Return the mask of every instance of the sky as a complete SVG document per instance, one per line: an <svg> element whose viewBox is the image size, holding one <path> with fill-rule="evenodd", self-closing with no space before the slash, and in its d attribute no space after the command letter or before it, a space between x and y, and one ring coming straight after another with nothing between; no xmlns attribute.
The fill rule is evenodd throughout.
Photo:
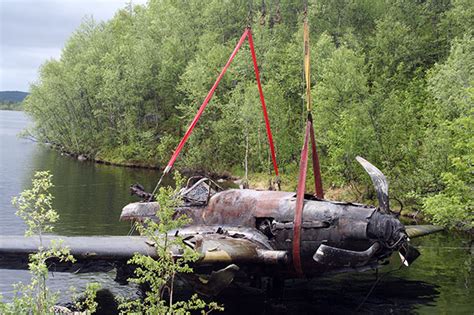
<svg viewBox="0 0 474 315"><path fill-rule="evenodd" d="M0 0L0 91L9 90L28 91L29 85L37 80L38 68L47 60L52 58L59 59L63 46L74 30L78 27L85 16L93 16L96 21L104 21L112 18L117 10L126 6L129 0ZM147 0L133 0L132 4L145 4Z"/></svg>

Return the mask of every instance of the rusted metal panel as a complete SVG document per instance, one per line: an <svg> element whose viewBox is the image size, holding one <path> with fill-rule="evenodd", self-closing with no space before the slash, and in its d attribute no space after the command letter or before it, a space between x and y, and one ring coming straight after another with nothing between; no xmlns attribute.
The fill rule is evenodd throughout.
<svg viewBox="0 0 474 315"><path fill-rule="evenodd" d="M193 219L194 223L179 231L181 236L227 233L235 231L237 227L246 227L246 229L239 228L237 234L241 234L241 239L222 241L234 244L248 242L262 244L264 249L291 253L293 239L294 215L296 199L294 193L288 192L245 190L229 190L212 195L208 205L197 207L180 207L177 211L186 211ZM323 242L329 246L340 247L349 250L360 250L365 246L356 240L367 240L367 228L370 220L377 208L347 203L313 199L304 201L304 206L302 220L301 247L301 254L304 259L311 258L315 251ZM236 246L238 253L227 250L206 253L206 260L236 261L238 255L251 256L256 252L249 253L243 248ZM313 262L307 273L317 272L322 268ZM288 261L293 259L289 254Z"/></svg>
<svg viewBox="0 0 474 315"><path fill-rule="evenodd" d="M238 224L242 226L255 226L255 218L262 217L276 217L281 207L280 202L286 198L295 195L293 193L273 191L239 190L233 189L218 193L211 198L207 207L203 212L203 222L206 224Z"/></svg>
<svg viewBox="0 0 474 315"><path fill-rule="evenodd" d="M238 239L213 235L210 235L203 237L201 245L195 248L202 256L198 263L201 264L228 263L233 263L237 264L241 263L245 264L252 263L277 264L286 262L287 258L287 253L284 251L275 251L260 249L255 243L245 239Z"/></svg>
<svg viewBox="0 0 474 315"><path fill-rule="evenodd" d="M264 236L254 229L252 234L249 228L225 230L221 227L212 228L204 225L201 229L192 229L168 232L170 237L178 235L184 238L185 243L202 255L196 264L230 263L245 264L252 263L277 264L286 262L287 256L286 251L277 251L272 248ZM136 253L147 255L154 258L158 258L156 253L155 244L144 237L136 236L103 236L73 237L43 236L43 243L46 248L51 247L51 240L61 239L63 245L69 248L73 256L80 261L87 260L97 262L124 263ZM29 254L36 252L40 245L38 237L6 236L0 239L0 268L13 269L19 268L26 269ZM172 248L173 255L179 257L182 253L180 248ZM22 262L20 267L17 262ZM80 268L81 264L75 269ZM88 271L92 271L89 267Z"/></svg>

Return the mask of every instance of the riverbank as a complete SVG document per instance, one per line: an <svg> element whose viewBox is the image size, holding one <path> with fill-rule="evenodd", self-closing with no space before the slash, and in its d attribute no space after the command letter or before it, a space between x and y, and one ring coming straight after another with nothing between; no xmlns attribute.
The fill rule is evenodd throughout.
<svg viewBox="0 0 474 315"><path fill-rule="evenodd" d="M17 105L16 103L11 104L7 103L0 103L0 110L17 111L23 111L23 107L22 104Z"/></svg>
<svg viewBox="0 0 474 315"><path fill-rule="evenodd" d="M94 163L112 166L129 168L146 169L159 171L163 171L164 167L156 164L143 162L130 161L122 161L114 159L108 159L99 155L92 157L88 155L71 152L66 150L59 145L48 143L43 143L41 144L59 153L72 159L76 159L81 162L88 161ZM235 176L228 172L213 172L201 169L179 168L179 170L183 175L190 176L205 176L213 179L230 180L236 181L242 178Z"/></svg>

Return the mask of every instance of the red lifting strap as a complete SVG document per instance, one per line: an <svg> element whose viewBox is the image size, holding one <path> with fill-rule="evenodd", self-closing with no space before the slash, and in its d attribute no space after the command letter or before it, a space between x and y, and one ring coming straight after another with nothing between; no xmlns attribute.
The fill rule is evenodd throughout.
<svg viewBox="0 0 474 315"><path fill-rule="evenodd" d="M316 196L321 199L324 198L318 158L312 117L310 112L308 115L305 131L304 144L301 152L300 165L298 180L297 192L295 209L293 235L293 242L292 255L294 268L298 276L302 277L304 275L301 264L301 258L300 253L301 249L301 229L303 217L304 199L306 180L307 173L308 153L309 140L311 140L313 170L315 179Z"/></svg>
<svg viewBox="0 0 474 315"><path fill-rule="evenodd" d="M297 192L293 230L293 243L292 254L293 264L296 272L299 277L303 276L303 271L302 271L300 250L301 240L301 229L303 210L306 179L307 170L308 154L308 149L309 135L312 128L312 123L309 118L306 123L304 142L303 147L301 152L300 163L300 167L298 181Z"/></svg>
<svg viewBox="0 0 474 315"><path fill-rule="evenodd" d="M279 176L275 153L270 125L262 90L256 57L250 28L246 28L224 67L207 95L183 137L175 150L164 171L163 175L170 171L184 145L188 139L204 110L212 97L217 87L238 51L247 37L248 37L251 52L258 86L262 108L265 120L267 134L270 147L273 164L276 176Z"/></svg>
<svg viewBox="0 0 474 315"><path fill-rule="evenodd" d="M279 176L274 147L270 124L268 116L265 102L260 80L260 76L254 47L252 35L251 31L249 29L248 36L249 44L251 52L255 73L261 102L262 106L262 109L264 116L266 128L271 154L273 164L276 177Z"/></svg>
<svg viewBox="0 0 474 315"><path fill-rule="evenodd" d="M316 143L312 118L311 113L309 113L308 120L312 121L311 122L310 127L310 133L312 152L312 162L314 178L315 191L315 195L320 199L324 199L324 195L321 176L320 169L319 159L317 151Z"/></svg>

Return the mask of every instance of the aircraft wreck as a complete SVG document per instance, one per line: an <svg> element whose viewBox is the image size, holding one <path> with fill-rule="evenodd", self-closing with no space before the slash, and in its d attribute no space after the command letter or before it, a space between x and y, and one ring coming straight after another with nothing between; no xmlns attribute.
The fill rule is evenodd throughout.
<svg viewBox="0 0 474 315"><path fill-rule="evenodd" d="M267 277L283 280L298 277L313 277L335 273L372 270L385 263L394 251L398 251L404 264L408 266L419 256L419 252L409 243L409 239L439 231L437 226L404 226L388 208L388 195L382 191L386 184L383 174L365 160L359 159L375 179L380 204L387 208L344 202L323 200L307 194L304 201L300 246L296 252L300 257L302 274L294 266L294 219L296 196L294 192L262 191L243 189L219 190L209 179L203 178L190 187L182 190L180 196L184 203L174 211L176 216L185 215L193 220L190 224L178 230L169 231L169 237L180 236L185 244L200 254L200 259L193 265L196 275L186 275L187 279L203 294L217 294L236 278ZM52 271L75 272L108 271L117 268L117 281L124 282L131 271L126 261L137 252L157 258L154 245L141 236L93 236L89 237L61 237L78 261L74 264L51 261L50 267ZM7 236L0 239L0 268L17 269L27 269L28 255L37 249L39 244L34 239L15 236ZM155 219L160 205L156 202L137 202L125 206L121 215L122 220L142 221L146 218ZM175 248L172 254L179 258L182 249ZM45 244L55 237L46 235ZM206 284L202 283L202 274L207 276Z"/></svg>

